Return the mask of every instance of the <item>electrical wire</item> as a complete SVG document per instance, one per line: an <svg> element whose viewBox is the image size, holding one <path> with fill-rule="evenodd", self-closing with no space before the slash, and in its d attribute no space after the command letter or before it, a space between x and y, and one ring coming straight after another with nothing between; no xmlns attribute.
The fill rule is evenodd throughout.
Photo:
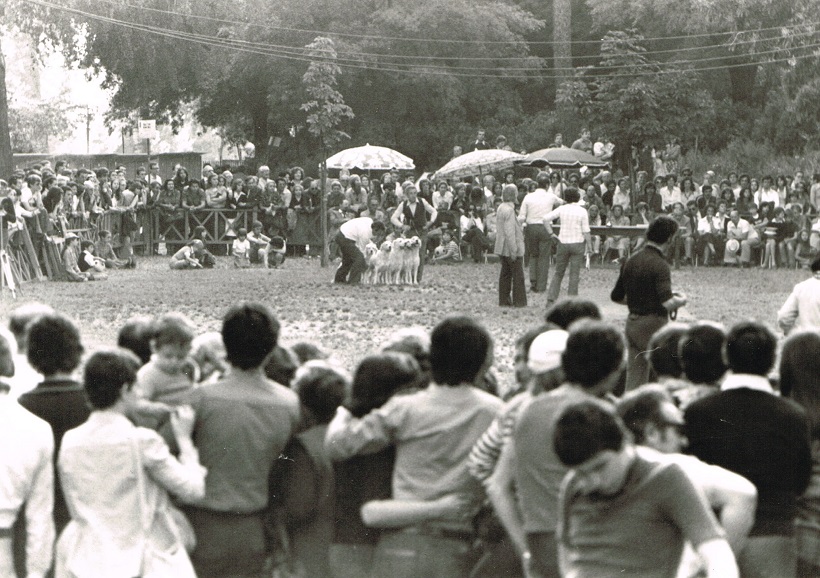
<svg viewBox="0 0 820 578"><path fill-rule="evenodd" d="M65 11L83 16L87 18L163 37L191 42L210 47L219 46L240 52L308 63L322 59L310 57L304 48L294 52L292 48L288 51L280 50L247 48L233 44L231 40L206 36L158 27L133 23L56 4L42 0L26 0L27 2L49 8ZM540 74L523 75L506 73L505 70L517 70L509 68L500 68L482 69L499 71L499 74L480 74L456 72L451 69L444 69L428 65L414 65L412 69L395 68L398 64L390 63L371 65L361 60L341 59L331 59L339 66L345 68L407 74L429 74L461 77L511 79L555 79L566 80L568 76L552 76ZM690 69L686 72L695 72L724 69L768 63L785 62L813 56L812 53L762 61ZM653 76L659 74L678 73L682 70L661 70L638 72L631 74L604 74L595 76L595 79ZM537 68L526 71L540 71L544 68ZM467 67L460 67L455 70L467 70ZM797 48L813 48L813 45ZM768 52L776 53L783 49ZM565 70L578 70L574 68ZM609 70L614 67L604 69Z"/></svg>
<svg viewBox="0 0 820 578"><path fill-rule="evenodd" d="M337 57L340 62L357 63L362 58L381 58L414 61L441 60L449 62L476 61L513 61L520 62L529 56L497 57L488 56L480 57L408 55L337 50ZM291 46L249 41L241 39L229 39L229 41L253 48L259 48L263 50L275 49L283 51L282 53L297 56L304 55L304 48ZM540 71L544 67L475 66L471 67L463 66L460 70L477 71L496 71L501 69L519 71ZM662 63L663 66L691 65L703 62L720 61L729 58L725 55L672 61ZM719 48L724 45L709 45L711 46L641 52L641 56L647 57L663 53L676 53L687 50ZM618 65L606 68L609 70L630 69L637 67L653 68L656 63L640 63L628 65ZM779 47L774 49L743 54L745 58L768 54L775 54L789 49L784 47ZM209 40L216 38L224 44L226 39L189 32L175 31ZM576 56L572 58L573 62L586 58L592 59L597 63L602 56L597 55ZM772 37L760 39L740 41L732 45L775 40L779 38ZM820 32L812 30L798 33L793 37L818 36ZM576 71L578 66L550 68L555 71ZM398 67L403 62L387 63ZM429 66L450 69L439 65L430 64ZM808 48L804 45L795 48ZM420 64L418 61L410 64Z"/></svg>
<svg viewBox="0 0 820 578"><path fill-rule="evenodd" d="M402 37L370 35L312 30L225 19L196 14L186 14L178 12L120 2L116 0L95 0L99 2L105 2L120 7L130 8L186 18L192 18L221 23L257 27L273 30L310 34L314 36L321 35L328 35L360 39L389 40L408 42L420 42L466 44L518 44L514 41L496 41ZM780 31L791 28L820 26L820 22L813 22L736 31L716 32L673 36L645 37L642 41L659 41L713 37L717 35L731 35L748 34L771 31ZM532 41L526 43L532 45L557 45L566 43L554 41ZM568 42L573 45L582 44L598 44L601 40L581 40Z"/></svg>

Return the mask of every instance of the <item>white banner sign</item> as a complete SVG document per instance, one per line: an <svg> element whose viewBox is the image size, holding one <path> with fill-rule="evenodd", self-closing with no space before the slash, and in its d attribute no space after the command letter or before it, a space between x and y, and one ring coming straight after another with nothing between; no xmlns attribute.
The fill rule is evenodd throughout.
<svg viewBox="0 0 820 578"><path fill-rule="evenodd" d="M140 139L152 139L157 137L156 122L154 119L148 120L140 119L138 122L138 135Z"/></svg>

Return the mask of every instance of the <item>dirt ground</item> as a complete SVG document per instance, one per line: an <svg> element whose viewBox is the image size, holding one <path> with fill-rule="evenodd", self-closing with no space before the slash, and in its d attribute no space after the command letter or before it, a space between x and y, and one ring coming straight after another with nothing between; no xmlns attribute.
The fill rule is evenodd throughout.
<svg viewBox="0 0 820 578"><path fill-rule="evenodd" d="M521 309L497 307L498 264L462 264L426 266L421 286L338 286L331 283L335 265L322 269L316 259L290 259L279 270L238 270L231 267L228 257L222 257L214 270L170 271L165 257L142 258L136 270L112 271L107 281L82 283L46 282L26 284L16 302L5 288L0 299L0 315L29 300L47 303L78 321L87 349L114 343L118 329L129 316L179 311L190 317L202 331L219 329L220 318L230 305L243 300L257 300L269 304L276 312L282 324L281 340L285 345L304 340L316 342L351 368L362 356L377 349L385 337L398 328L413 326L431 327L444 316L460 311L475 316L488 327L495 340L495 369L503 381L509 380L514 341L525 329L542 321L546 300L545 294L529 294L529 307ZM743 318L754 318L775 326L777 311L795 283L807 278L808 272L792 270L748 270L686 267L673 273L673 287L688 294L691 303L681 311L680 319L710 319L729 325ZM608 320L622 326L627 308L611 303L608 295L617 277L616 265L606 264L581 273L580 294L598 302Z"/></svg>

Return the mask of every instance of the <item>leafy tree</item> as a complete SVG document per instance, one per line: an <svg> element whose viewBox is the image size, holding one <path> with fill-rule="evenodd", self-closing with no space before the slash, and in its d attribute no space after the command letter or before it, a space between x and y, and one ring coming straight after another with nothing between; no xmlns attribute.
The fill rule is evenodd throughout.
<svg viewBox="0 0 820 578"><path fill-rule="evenodd" d="M48 137L60 139L69 136L79 121L76 110L72 109L64 98L59 98L51 101L31 106L8 109L10 131L12 147L15 152L29 152L48 151Z"/></svg>
<svg viewBox="0 0 820 578"><path fill-rule="evenodd" d="M338 76L342 71L336 63L337 55L333 41L324 37L318 37L307 47L312 60L303 77L303 83L307 93L312 100L307 101L299 108L307 114L307 123L309 132L320 141L323 155L321 166L321 194L322 254L321 264L324 268L328 265L327 237L327 207L326 186L327 168L326 159L329 151L345 139L350 139L349 135L337 127L347 119L353 119L355 115L350 107L345 104L342 94L336 89Z"/></svg>

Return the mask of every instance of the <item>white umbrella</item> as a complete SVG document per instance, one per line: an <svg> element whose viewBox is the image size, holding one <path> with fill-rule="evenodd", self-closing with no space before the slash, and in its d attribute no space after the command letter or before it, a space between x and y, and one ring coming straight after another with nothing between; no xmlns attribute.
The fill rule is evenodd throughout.
<svg viewBox="0 0 820 578"><path fill-rule="evenodd" d="M348 149L339 152L328 158L326 162L329 169L352 169L356 168L364 170L388 170L392 169L405 170L414 170L415 166L412 159L390 148L378 146L367 145Z"/></svg>
<svg viewBox="0 0 820 578"><path fill-rule="evenodd" d="M488 149L484 150L478 150L461 155L450 161L436 172L436 177L447 178L461 178L505 169L513 167L516 161L523 159L524 155L500 149Z"/></svg>

